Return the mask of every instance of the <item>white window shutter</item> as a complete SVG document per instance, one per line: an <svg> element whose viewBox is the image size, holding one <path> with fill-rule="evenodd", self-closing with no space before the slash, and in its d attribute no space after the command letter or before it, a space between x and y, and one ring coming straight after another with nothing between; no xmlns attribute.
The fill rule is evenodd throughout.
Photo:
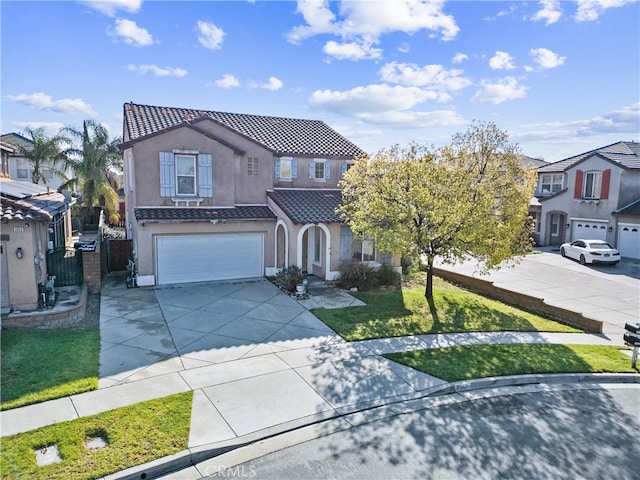
<svg viewBox="0 0 640 480"><path fill-rule="evenodd" d="M176 183L174 154L170 152L159 152L160 172L160 195L163 197L173 197L176 193Z"/></svg>
<svg viewBox="0 0 640 480"><path fill-rule="evenodd" d="M311 160L309 164L309 178L311 179L315 179L315 161Z"/></svg>
<svg viewBox="0 0 640 480"><path fill-rule="evenodd" d="M275 162L274 176L277 178L281 177L280 176L280 159L276 159Z"/></svg>
<svg viewBox="0 0 640 480"><path fill-rule="evenodd" d="M347 171L347 162L345 161L344 160L341 164L341 177L343 178Z"/></svg>
<svg viewBox="0 0 640 480"><path fill-rule="evenodd" d="M213 182L212 159L211 154L198 154L198 194L202 197L213 197Z"/></svg>
<svg viewBox="0 0 640 480"><path fill-rule="evenodd" d="M330 164L328 160L326 163L325 161L325 167L324 165L325 172L324 170L325 175L325 179L330 179Z"/></svg>
<svg viewBox="0 0 640 480"><path fill-rule="evenodd" d="M294 159L292 159L291 162L291 174L292 178L297 178L297 161Z"/></svg>

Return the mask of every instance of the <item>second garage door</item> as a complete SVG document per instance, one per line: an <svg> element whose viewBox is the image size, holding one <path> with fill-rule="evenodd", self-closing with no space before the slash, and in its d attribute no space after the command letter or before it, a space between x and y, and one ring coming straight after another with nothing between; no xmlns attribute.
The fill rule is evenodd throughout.
<svg viewBox="0 0 640 480"><path fill-rule="evenodd" d="M167 284L262 277L263 273L263 234L234 234L222 235L161 236L156 239L157 267L157 284Z"/></svg>
<svg viewBox="0 0 640 480"><path fill-rule="evenodd" d="M618 249L622 257L627 257L636 259L640 259L640 225L634 224L620 224L618 228Z"/></svg>
<svg viewBox="0 0 640 480"><path fill-rule="evenodd" d="M572 240L579 239L593 239L606 241L607 231L607 222L582 221L574 220L573 223L573 231Z"/></svg>

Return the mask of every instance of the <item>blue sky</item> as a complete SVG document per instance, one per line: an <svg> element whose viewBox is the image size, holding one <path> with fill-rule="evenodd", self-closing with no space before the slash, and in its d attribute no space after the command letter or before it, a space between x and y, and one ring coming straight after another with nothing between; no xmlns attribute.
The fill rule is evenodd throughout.
<svg viewBox="0 0 640 480"><path fill-rule="evenodd" d="M80 126L83 119L92 117L106 125L114 136L121 134L123 102L323 120L369 153L396 144L418 143L443 145L474 120L491 121L509 133L527 155L553 161L622 140L640 140L640 5L636 0L518 1L432 1L408 0L332 2L324 1L206 1L184 2L138 0L39 2L3 0L0 4L1 26L1 133L43 126L52 134L61 126Z"/></svg>

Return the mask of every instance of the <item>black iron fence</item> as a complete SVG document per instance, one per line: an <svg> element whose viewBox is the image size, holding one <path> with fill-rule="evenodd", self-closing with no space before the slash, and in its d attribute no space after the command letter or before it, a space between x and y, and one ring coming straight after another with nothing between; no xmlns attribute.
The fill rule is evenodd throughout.
<svg viewBox="0 0 640 480"><path fill-rule="evenodd" d="M56 275L55 287L61 286L80 285L83 283L83 259L81 250L60 248L47 254L47 275Z"/></svg>

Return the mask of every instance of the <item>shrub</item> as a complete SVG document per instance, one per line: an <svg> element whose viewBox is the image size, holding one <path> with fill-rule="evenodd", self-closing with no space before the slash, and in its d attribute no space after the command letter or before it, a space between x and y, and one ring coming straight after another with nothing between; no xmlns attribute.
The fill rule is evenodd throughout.
<svg viewBox="0 0 640 480"><path fill-rule="evenodd" d="M298 267L294 265L289 266L281 269L276 275L276 280L281 283L284 289L291 292L295 291L297 285L302 282L303 278L302 270Z"/></svg>
<svg viewBox="0 0 640 480"><path fill-rule="evenodd" d="M378 277L377 273L372 267L365 263L347 262L340 265L340 274L339 283L341 287L347 289L356 288L360 291L370 290L378 285Z"/></svg>
<svg viewBox="0 0 640 480"><path fill-rule="evenodd" d="M390 286L396 286L400 285L401 281L401 275L396 271L394 267L388 264L383 264L377 271L376 273L379 285Z"/></svg>

